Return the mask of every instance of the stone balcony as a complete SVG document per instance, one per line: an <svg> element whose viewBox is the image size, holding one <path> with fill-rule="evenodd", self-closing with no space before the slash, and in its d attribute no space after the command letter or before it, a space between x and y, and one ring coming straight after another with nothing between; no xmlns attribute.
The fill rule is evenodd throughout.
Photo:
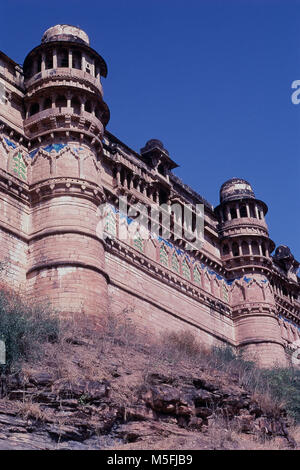
<svg viewBox="0 0 300 470"><path fill-rule="evenodd" d="M103 125L99 119L94 115L82 110L80 114L75 114L73 108L63 107L58 108L52 108L44 110L31 116L24 120L24 127L25 133L30 139L52 132L56 130L77 131L81 133L86 133L94 137L100 138L103 134L104 130Z"/></svg>
<svg viewBox="0 0 300 470"><path fill-rule="evenodd" d="M287 318L291 318L294 321L299 325L300 323L300 305L298 301L291 301L291 299L286 296L282 296L277 293L274 294L274 295L277 307L278 313L281 314Z"/></svg>
<svg viewBox="0 0 300 470"><path fill-rule="evenodd" d="M222 256L222 260L224 265L228 271L235 270L242 267L244 269L255 269L259 267L263 266L271 270L272 260L270 257L259 254L260 255L254 254L245 254L238 256L233 257L229 253L229 255Z"/></svg>
<svg viewBox="0 0 300 470"><path fill-rule="evenodd" d="M249 235L257 233L261 234L262 233L268 235L268 229L267 225L265 221L260 219L251 217L252 218L245 217L240 218L236 218L231 220L225 221L220 225L220 231L223 236L229 235L238 234L242 232Z"/></svg>
<svg viewBox="0 0 300 470"><path fill-rule="evenodd" d="M42 87L42 83L49 81L58 79L71 81L74 80L78 80L82 83L85 83L89 86L91 86L103 96L103 90L102 85L99 79L95 77L88 73L78 69L70 68L65 68L62 67L54 69L48 69L40 72L36 74L29 79L25 80L25 87L28 92L32 87Z"/></svg>

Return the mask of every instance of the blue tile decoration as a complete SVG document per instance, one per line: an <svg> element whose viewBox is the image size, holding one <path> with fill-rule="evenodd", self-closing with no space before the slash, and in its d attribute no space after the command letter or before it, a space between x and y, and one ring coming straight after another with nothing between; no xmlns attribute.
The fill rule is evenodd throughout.
<svg viewBox="0 0 300 470"><path fill-rule="evenodd" d="M6 138L3 139L6 141L7 145L13 147L15 149L17 147L16 144L13 143L13 142Z"/></svg>
<svg viewBox="0 0 300 470"><path fill-rule="evenodd" d="M167 240L160 236L156 236L154 233L150 233L150 237L157 240L157 241L175 251L179 257L183 257L187 259L191 264L195 264L197 261L186 253L185 251L181 249L176 247L173 243ZM204 270L206 269L211 276L215 276L218 280L223 281L229 286L231 286L235 280L243 279L247 283L256 278L246 276L242 277L238 277L230 280L228 280L218 273L213 270L208 268L205 264L201 263L197 263L198 268ZM121 218L126 218L128 224L130 225L134 220L121 212L116 208L112 204L111 206L112 209L116 214L119 213ZM269 282L265 278L260 282L265 283Z"/></svg>
<svg viewBox="0 0 300 470"><path fill-rule="evenodd" d="M73 152L74 150L77 154L79 150L85 150L81 147L73 147Z"/></svg>
<svg viewBox="0 0 300 470"><path fill-rule="evenodd" d="M38 148L34 150L29 153L29 157L31 158L35 158L34 157L38 151L40 149Z"/></svg>
<svg viewBox="0 0 300 470"><path fill-rule="evenodd" d="M50 145L49 145L43 148L43 150L49 153L53 150L56 150L54 151L58 152L64 148L67 144L52 144Z"/></svg>
<svg viewBox="0 0 300 470"><path fill-rule="evenodd" d="M290 320L286 318L281 316L280 314L279 317L279 318L290 324L295 327L300 331L300 326L298 325L297 325Z"/></svg>

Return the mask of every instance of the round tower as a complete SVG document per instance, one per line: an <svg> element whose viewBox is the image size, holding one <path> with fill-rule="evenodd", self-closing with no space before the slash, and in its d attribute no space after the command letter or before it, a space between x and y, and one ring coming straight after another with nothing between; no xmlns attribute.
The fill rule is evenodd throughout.
<svg viewBox="0 0 300 470"><path fill-rule="evenodd" d="M27 278L31 296L40 301L50 301L53 306L64 312L83 312L99 315L107 310L107 277L105 271L105 256L103 242L96 236L97 218L97 209L103 201L103 193L101 183L101 171L102 141L105 127L109 119L109 110L103 99L101 77L107 76L107 66L102 57L90 47L88 35L79 28L68 25L56 25L45 32L39 45L28 54L24 62L25 90L25 112L24 129L29 141L30 165L28 169L32 206Z"/></svg>
<svg viewBox="0 0 300 470"><path fill-rule="evenodd" d="M269 238L268 229L265 218L268 208L264 202L256 198L250 183L240 178L232 178L222 185L220 191L220 205L214 209L219 221L219 234L221 242L221 257L231 282L231 302L236 330L236 342L239 349L248 357L257 359L264 366L270 366L277 362L281 365L287 363L272 289L268 278L271 271L272 261L270 254L275 248L274 242Z"/></svg>

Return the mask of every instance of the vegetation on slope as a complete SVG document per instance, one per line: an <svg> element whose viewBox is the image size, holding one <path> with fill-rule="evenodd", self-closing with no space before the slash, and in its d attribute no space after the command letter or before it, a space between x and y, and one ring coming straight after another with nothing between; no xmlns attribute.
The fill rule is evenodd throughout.
<svg viewBox="0 0 300 470"><path fill-rule="evenodd" d="M149 397L149 391L176 394L176 387L182 393L199 379L199 383L214 382L217 392L211 392L217 396L227 390L234 395L217 403L215 413L207 402L204 408L210 408L210 417L206 417L205 409L198 410L201 416L201 437L206 428L213 429L214 442L219 431L220 443L234 432L240 433L241 427L235 425L243 421L244 416L221 416L219 412L226 401L226 413L238 396L243 396L243 389L253 398L247 413L258 402L259 414L280 421L285 409L291 424L300 421L300 371L292 368L259 369L255 364L235 355L230 348L204 348L192 333L185 331L178 333L169 332L156 339L137 329L126 310L119 316L109 315L106 319L86 317L82 315L60 319L47 308L29 305L17 294L0 290L0 339L5 340L7 351L7 365L1 366L2 384L7 381L7 387L2 387L2 396L19 399L20 392L24 399L18 405L26 418L55 422L59 413L49 416L48 400L52 400L54 390L57 396L51 406L51 414L56 402L65 403L70 415L90 413L90 417L85 426L98 426L99 412L96 398L85 391L86 384L93 387L99 384L110 396L109 406L117 410L113 422L120 424L132 419L147 420L144 405L148 401L150 407L163 407L162 394L156 404ZM49 391L35 392L32 384L36 383L32 377L37 374L42 375L42 383L47 381L43 374L51 376ZM162 418L164 427L171 426L174 419L180 424L180 417L159 409L158 413ZM23 377L18 387L23 387L23 392L12 388L10 378L18 372ZM131 409L141 409L141 402L144 408L140 415ZM200 446L204 443L197 437L195 446ZM169 405L173 403L171 395L165 400ZM157 387L156 380L165 382ZM236 396L231 388L232 383L236 390ZM70 425L72 418L63 423ZM106 420L103 429L108 429ZM17 380L13 379L13 388Z"/></svg>
<svg viewBox="0 0 300 470"><path fill-rule="evenodd" d="M21 296L14 292L6 289L0 289L0 340L4 341L6 352L6 363L0 366L0 372L12 373L16 371L24 361L35 360L41 353L41 349L42 345L49 341L57 341L59 330L59 325L58 316L51 313L49 307L25 303Z"/></svg>

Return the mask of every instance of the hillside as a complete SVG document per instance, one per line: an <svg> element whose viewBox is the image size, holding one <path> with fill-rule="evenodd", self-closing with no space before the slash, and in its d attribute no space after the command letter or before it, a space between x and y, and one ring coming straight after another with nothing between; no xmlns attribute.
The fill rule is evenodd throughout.
<svg viewBox="0 0 300 470"><path fill-rule="evenodd" d="M261 371L252 364L234 356L229 349L204 350L190 333L184 332L180 334L169 333L157 338L151 338L136 329L125 313L118 317L110 316L104 324L95 319L82 316L62 320L31 312L29 317L34 319L34 330L39 333L33 338L30 328L19 325L18 335L23 341L20 349L14 336L14 353L19 358L15 362L11 358L9 368L3 369L1 377L0 422L0 449L289 449L298 447L299 431L295 424L300 410L299 403L293 397L299 386L299 376L297 372L286 370ZM26 312L20 315L20 310L25 306L1 298L0 335L6 333L9 342L8 330L16 327L16 322L5 323L4 319L18 318L26 318ZM290 389L284 399L285 387Z"/></svg>

